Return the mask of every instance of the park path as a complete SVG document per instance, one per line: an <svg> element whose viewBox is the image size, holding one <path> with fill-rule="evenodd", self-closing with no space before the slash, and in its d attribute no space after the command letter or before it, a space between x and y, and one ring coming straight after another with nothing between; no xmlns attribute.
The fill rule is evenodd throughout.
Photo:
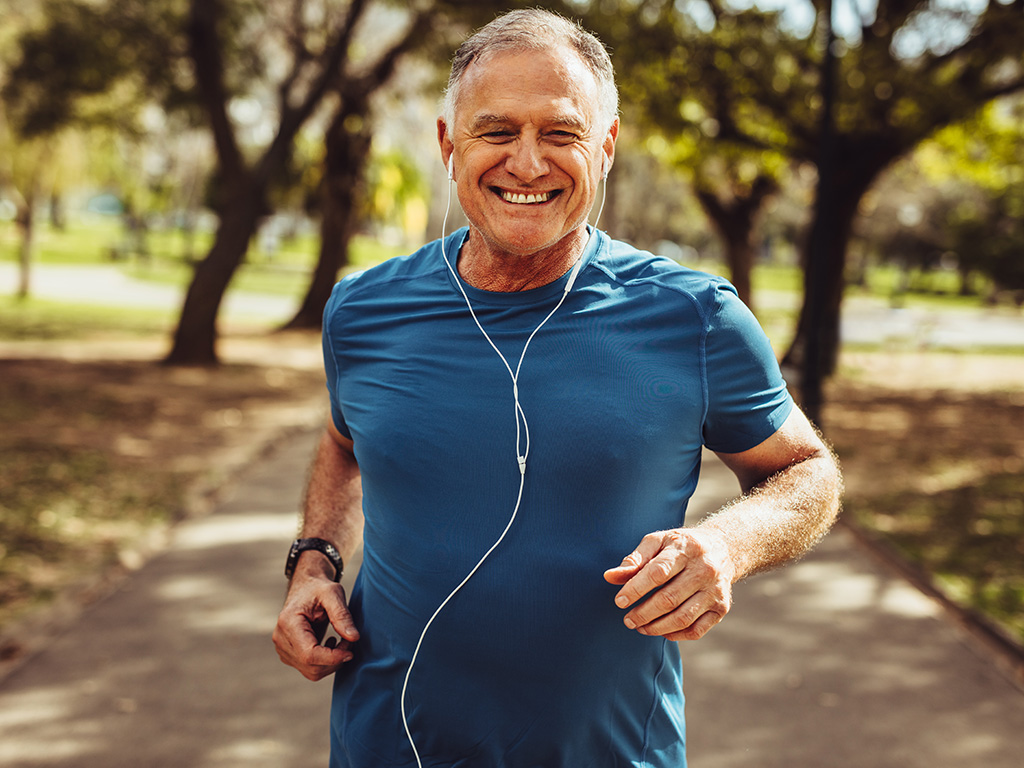
<svg viewBox="0 0 1024 768"><path fill-rule="evenodd" d="M250 465L210 515L184 522L175 530L170 546L0 682L0 764L9 768L303 768L326 765L329 682L310 683L279 663L269 638L283 594L282 560L296 527L295 511L316 435L306 429L280 441L274 451ZM701 641L683 646L692 768L965 768L1019 768L1024 744L1024 693L1005 677L990 656L946 616L941 608L864 551L844 528L837 528L809 557L787 569L751 578L737 587L732 614ZM735 481L720 463L710 459L690 509L696 518L736 492Z"/></svg>
<svg viewBox="0 0 1024 768"><path fill-rule="evenodd" d="M31 269L31 294L36 298L73 303L153 309L179 310L184 300L185 290L181 287L138 279L129 275L120 267L113 265L62 265L36 264ZM229 290L225 296L220 318L232 322L248 322L260 320L282 322L290 318L297 307L296 299L292 297ZM17 289L18 273L16 263L0 260L0 296L14 294Z"/></svg>

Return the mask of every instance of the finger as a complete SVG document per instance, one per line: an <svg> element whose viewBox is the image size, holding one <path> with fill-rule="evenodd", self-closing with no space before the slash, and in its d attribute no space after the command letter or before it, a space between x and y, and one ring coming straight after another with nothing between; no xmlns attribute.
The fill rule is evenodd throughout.
<svg viewBox="0 0 1024 768"><path fill-rule="evenodd" d="M294 666L305 674L304 668L317 665L343 663L351 658L350 643L344 638L331 649L321 645L327 617L322 610L311 610L307 612L294 612L286 608L279 616L273 634L273 641L283 662ZM316 658L317 649L336 651L340 654L336 657ZM310 613L319 614L319 618L310 617Z"/></svg>
<svg viewBox="0 0 1024 768"><path fill-rule="evenodd" d="M664 547L653 556L649 557L640 570L625 583L615 598L616 605L623 609L633 605L649 594L660 589L685 569L686 561L679 550L674 547L670 549Z"/></svg>
<svg viewBox="0 0 1024 768"><path fill-rule="evenodd" d="M642 570L645 565L659 553L663 545L663 536L660 532L646 535L636 549L625 557L620 565L605 571L604 578L612 584L625 584L638 573ZM616 597L616 603L622 607L629 605L633 600L621 601L622 590Z"/></svg>
<svg viewBox="0 0 1024 768"><path fill-rule="evenodd" d="M311 669L326 670L327 674L335 671L353 658L353 653L347 644L340 644L333 649L318 645L308 649L304 657L304 666Z"/></svg>
<svg viewBox="0 0 1024 768"><path fill-rule="evenodd" d="M722 621L724 616L715 611L708 611L703 614L692 624L687 629L667 635L666 638L673 641L679 641L696 640L702 637L712 628Z"/></svg>
<svg viewBox="0 0 1024 768"><path fill-rule="evenodd" d="M619 566L604 571L603 576L605 580L612 584L619 585L625 584L639 569L642 565L639 554L635 552L626 557Z"/></svg>
<svg viewBox="0 0 1024 768"><path fill-rule="evenodd" d="M665 636L687 630L699 620L702 616L716 608L717 602L712 596L702 591L691 593L682 583L683 579L676 579L672 584L653 595L639 607L628 614L624 619L628 627L631 622L640 633L655 636Z"/></svg>
<svg viewBox="0 0 1024 768"><path fill-rule="evenodd" d="M322 599L322 606L326 613L334 630L346 641L355 642L359 640L360 634L348 609L343 590L339 588L338 590L327 594Z"/></svg>
<svg viewBox="0 0 1024 768"><path fill-rule="evenodd" d="M310 602L302 611L308 621L318 632L318 642L322 642L328 623L340 637L349 642L357 642L360 636L347 605L345 591L340 585L332 584L329 589L322 589L317 591Z"/></svg>
<svg viewBox="0 0 1024 768"><path fill-rule="evenodd" d="M318 643L315 633L307 626L296 633L290 632L283 621L275 630L273 638L279 657L283 663L293 667L310 680L319 680L334 672L347 662L352 660L353 654L348 643L344 641L338 643L333 647L322 646Z"/></svg>

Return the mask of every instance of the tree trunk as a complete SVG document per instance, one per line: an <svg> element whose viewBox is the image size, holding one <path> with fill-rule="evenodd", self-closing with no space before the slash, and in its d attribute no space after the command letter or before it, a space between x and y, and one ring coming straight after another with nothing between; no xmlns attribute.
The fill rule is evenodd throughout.
<svg viewBox="0 0 1024 768"><path fill-rule="evenodd" d="M26 299L31 293L31 266L35 225L34 199L31 195L17 214L17 223L21 233L21 242L19 248L19 275L17 295L18 299Z"/></svg>
<svg viewBox="0 0 1024 768"><path fill-rule="evenodd" d="M326 149L321 194L321 241L318 261L305 296L294 317L284 325L283 329L320 329L323 312L341 268L348 264L348 248L359 222L359 202L363 195L365 184L365 173L372 140L372 131L365 113L367 106L365 102L341 106L325 136Z"/></svg>
<svg viewBox="0 0 1024 768"><path fill-rule="evenodd" d="M730 279L742 301L753 311L752 284L752 274L755 248L751 240L754 225L748 219L746 231L737 231L734 236L724 236L726 261L730 272Z"/></svg>
<svg viewBox="0 0 1024 768"><path fill-rule="evenodd" d="M698 187L696 194L700 204L724 243L726 263L730 271L730 278L741 300L752 309L752 274L755 250L753 239L758 214L767 197L776 190L776 183L767 176L759 176L744 196L734 195L730 200L723 200L713 192Z"/></svg>
<svg viewBox="0 0 1024 768"><path fill-rule="evenodd" d="M223 297L234 274L244 258L259 221L266 211L263 188L250 176L247 184L233 187L242 191L231 197L224 207L213 245L205 258L197 264L185 298L171 349L163 363L172 365L216 365L218 361L216 350L217 329L216 320Z"/></svg>
<svg viewBox="0 0 1024 768"><path fill-rule="evenodd" d="M820 341L819 372L823 380L834 373L838 363L840 340L840 313L845 284L845 271L848 242L861 199L877 177L901 153L893 146L843 146L844 142L840 139L835 154L830 211L816 206L810 231L821 230L821 240L817 247L809 238L803 247L802 262L804 269L804 296L794 338L782 361L784 367L793 371L802 370L808 354L808 345L814 333ZM812 299L821 302L821 326L812 329L811 309ZM815 258L821 270L819 288L811 281L812 270L807 268ZM827 225L822 226L821 217L827 218ZM811 252L816 246L821 252Z"/></svg>

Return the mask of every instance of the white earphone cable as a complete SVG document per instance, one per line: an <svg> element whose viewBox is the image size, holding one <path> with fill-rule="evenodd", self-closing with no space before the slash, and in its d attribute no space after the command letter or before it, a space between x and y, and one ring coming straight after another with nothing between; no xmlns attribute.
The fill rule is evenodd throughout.
<svg viewBox="0 0 1024 768"><path fill-rule="evenodd" d="M525 483L526 464L529 453L530 442L528 421L519 401L518 379L527 350L534 337L562 305L569 293L581 268L584 257L604 207L608 182L605 175L601 203L597 217L584 246L574 264L568 281L558 302L533 331L525 343L514 372L509 362L484 329L477 316L460 278L445 253L445 231L451 208L453 179L449 171L447 204L443 219L440 246L443 259L465 301L474 322L486 340L504 364L512 380L516 428L516 451L520 477L517 498L511 515L502 533L463 579L438 606L426 623L419 637L410 660L401 690L400 707L404 729L418 766L422 768L422 763L409 726L406 708L406 697L409 681L425 637L433 622L445 607L474 575L505 538L517 517L522 501Z"/></svg>

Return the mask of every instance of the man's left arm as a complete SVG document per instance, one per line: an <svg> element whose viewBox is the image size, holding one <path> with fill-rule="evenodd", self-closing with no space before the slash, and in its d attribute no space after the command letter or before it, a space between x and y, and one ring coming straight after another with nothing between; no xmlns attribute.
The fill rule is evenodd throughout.
<svg viewBox="0 0 1024 768"><path fill-rule="evenodd" d="M723 618L731 606L732 584L749 575L778 565L802 555L828 531L839 512L842 481L836 459L801 411L795 408L779 430L759 445L742 453L717 454L738 478L744 495L694 527L649 533L618 567L605 571L605 580L622 587L614 598L617 606L628 610L624 618L625 625L643 634L677 640L698 639Z"/></svg>

